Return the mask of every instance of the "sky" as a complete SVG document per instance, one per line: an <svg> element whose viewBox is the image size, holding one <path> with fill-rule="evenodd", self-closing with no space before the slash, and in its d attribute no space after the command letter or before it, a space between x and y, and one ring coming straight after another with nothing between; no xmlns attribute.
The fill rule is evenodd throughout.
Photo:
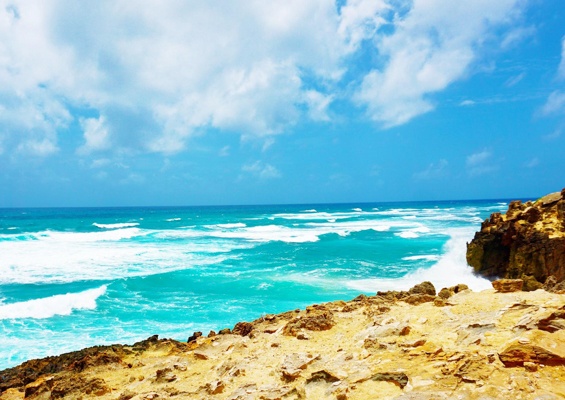
<svg viewBox="0 0 565 400"><path fill-rule="evenodd" d="M201 1L181 0L0 0L0 207L149 206L316 203L533 198L565 188L565 8L562 0L220 0Z"/></svg>

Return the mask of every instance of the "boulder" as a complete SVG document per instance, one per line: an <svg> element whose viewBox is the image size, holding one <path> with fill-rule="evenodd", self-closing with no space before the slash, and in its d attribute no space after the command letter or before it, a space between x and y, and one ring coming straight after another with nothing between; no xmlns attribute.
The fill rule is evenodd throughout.
<svg viewBox="0 0 565 400"><path fill-rule="evenodd" d="M297 317L288 322L283 329L283 333L288 336L296 336L303 329L313 331L322 331L331 329L335 324L333 317L333 313L329 310L325 309L318 309L314 310L310 310L306 315Z"/></svg>
<svg viewBox="0 0 565 400"><path fill-rule="evenodd" d="M500 280L492 281L492 285L496 291L502 293L506 293L522 291L523 284L523 280L519 279L498 279Z"/></svg>
<svg viewBox="0 0 565 400"><path fill-rule="evenodd" d="M431 282L427 281L425 281L412 287L408 292L412 295L417 294L429 295L434 296L436 295L436 290L434 286Z"/></svg>

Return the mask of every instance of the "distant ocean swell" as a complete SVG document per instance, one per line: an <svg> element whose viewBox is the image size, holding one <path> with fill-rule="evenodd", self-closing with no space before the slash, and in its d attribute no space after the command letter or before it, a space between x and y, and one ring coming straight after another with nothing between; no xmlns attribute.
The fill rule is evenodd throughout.
<svg viewBox="0 0 565 400"><path fill-rule="evenodd" d="M254 319L265 313L279 312L313 303L353 297L360 292L373 293L379 290L405 289L424 280L431 280L438 288L464 282L475 290L489 288L489 282L474 276L465 261L465 245L489 213L505 209L505 202L475 202L416 203L398 204L178 208L66 209L0 210L0 335L4 344L0 348L0 369L15 365L27 359L55 354L97 344L133 342L155 333L183 340L194 330L221 329L241 320Z"/></svg>

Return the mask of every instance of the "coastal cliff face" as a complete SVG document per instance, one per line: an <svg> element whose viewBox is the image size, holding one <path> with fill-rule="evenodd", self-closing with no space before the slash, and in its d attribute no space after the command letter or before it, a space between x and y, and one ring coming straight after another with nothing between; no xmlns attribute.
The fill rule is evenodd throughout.
<svg viewBox="0 0 565 400"><path fill-rule="evenodd" d="M235 327L206 337L199 333L192 334L187 343L153 337L135 344L94 347L65 355L27 362L18 367L0 371L0 399L88 399L137 400L169 398L174 399L229 399L234 400L271 399L335 399L339 400L394 399L556 399L565 397L565 296L544 291L499 293L492 290L475 293L460 285L437 292L431 283L423 283L406 292L380 292L373 296L362 295L349 302L340 301L317 305L276 315L267 315L255 321L238 323Z"/></svg>
<svg viewBox="0 0 565 400"><path fill-rule="evenodd" d="M565 281L565 188L561 191L547 195L534 202L526 202L514 201L510 203L506 214L495 213L482 223L481 229L467 246L467 261L477 273L486 277L495 277L515 279L519 278L524 280L524 290L534 290L539 288L551 277L549 285Z"/></svg>

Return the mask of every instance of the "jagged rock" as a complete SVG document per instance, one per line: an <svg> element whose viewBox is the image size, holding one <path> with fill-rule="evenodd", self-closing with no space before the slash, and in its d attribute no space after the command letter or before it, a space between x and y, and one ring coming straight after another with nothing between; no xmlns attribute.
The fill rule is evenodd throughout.
<svg viewBox="0 0 565 400"><path fill-rule="evenodd" d="M206 384L206 389L209 395L210 394L219 394L223 392L225 388L225 386L224 382L220 380L217 380Z"/></svg>
<svg viewBox="0 0 565 400"><path fill-rule="evenodd" d="M283 330L284 335L295 336L303 329L314 331L330 330L334 326L333 313L329 310L323 309L321 310L313 310L305 316L300 316L293 319L286 324Z"/></svg>
<svg viewBox="0 0 565 400"><path fill-rule="evenodd" d="M311 374L311 376L306 380L306 384L307 383L318 381L324 381L330 383L332 383L340 381L340 378L331 373L326 370L321 370Z"/></svg>
<svg viewBox="0 0 565 400"><path fill-rule="evenodd" d="M199 332L194 332L193 335L192 335L187 339L187 343L189 343L195 341L200 337L202 337L202 332L201 332L197 331Z"/></svg>
<svg viewBox="0 0 565 400"><path fill-rule="evenodd" d="M523 204L519 201L511 202L505 215L494 213L482 223L481 229L467 246L467 262L480 274L487 277L497 277L514 279L524 277L532 277L539 283L544 283L549 276L553 275L558 283L565 280L565 198L565 189L541 198L534 203L530 202ZM527 280L524 290L535 290L540 287Z"/></svg>
<svg viewBox="0 0 565 400"><path fill-rule="evenodd" d="M232 331L233 334L235 334L243 336L248 336L251 332L253 329L253 324L252 324L248 322L238 322L234 327Z"/></svg>
<svg viewBox="0 0 565 400"><path fill-rule="evenodd" d="M375 381L384 381L394 383L402 389L408 384L408 378L406 374L402 372L388 372L384 373L377 373L371 376L369 379Z"/></svg>
<svg viewBox="0 0 565 400"><path fill-rule="evenodd" d="M436 299L435 295L423 294L413 294L403 299L402 300L407 303L413 305L417 305L422 304L428 302L432 302Z"/></svg>
<svg viewBox="0 0 565 400"><path fill-rule="evenodd" d="M160 369L156 371L156 375L155 382L159 383L163 383L175 381L177 378L175 374L174 375L171 368L163 368L165 369Z"/></svg>
<svg viewBox="0 0 565 400"><path fill-rule="evenodd" d="M111 390L103 379L99 378L95 378L85 381L78 379L58 380L54 385L51 391L51 399L57 399L69 397L73 393L85 394L89 395L92 394L96 396L101 396L112 391Z"/></svg>
<svg viewBox="0 0 565 400"><path fill-rule="evenodd" d="M54 380L53 376L46 376L48 377L43 377L27 385L26 386L24 392L24 398L28 398L40 395L44 393L50 392L54 384Z"/></svg>
<svg viewBox="0 0 565 400"><path fill-rule="evenodd" d="M281 370L284 380L290 381L296 379L307 366L315 360L319 358L319 354L301 353L293 353L285 356L283 363L281 365Z"/></svg>
<svg viewBox="0 0 565 400"><path fill-rule="evenodd" d="M413 295L416 294L428 295L435 296L436 294L436 290L434 286L431 282L427 281L421 283L416 285L410 289L409 290L409 294Z"/></svg>
<svg viewBox="0 0 565 400"><path fill-rule="evenodd" d="M533 276L527 275L523 275L519 278L523 280L523 285L522 290L527 292L532 291L534 291L543 288L543 284L537 281Z"/></svg>
<svg viewBox="0 0 565 400"><path fill-rule="evenodd" d="M539 320L537 324L538 329L543 330L549 332L554 332L560 330L565 330L565 310L560 310L550 314L548 317Z"/></svg>
<svg viewBox="0 0 565 400"><path fill-rule="evenodd" d="M522 291L523 284L523 280L519 279L498 279L500 280L493 281L492 284L493 287L497 292L506 293Z"/></svg>
<svg viewBox="0 0 565 400"><path fill-rule="evenodd" d="M499 355L500 359L506 367L523 366L525 362L548 365L565 365L565 331L561 331L557 333L550 333L540 330L533 330L527 332L521 337L512 341L506 347Z"/></svg>

